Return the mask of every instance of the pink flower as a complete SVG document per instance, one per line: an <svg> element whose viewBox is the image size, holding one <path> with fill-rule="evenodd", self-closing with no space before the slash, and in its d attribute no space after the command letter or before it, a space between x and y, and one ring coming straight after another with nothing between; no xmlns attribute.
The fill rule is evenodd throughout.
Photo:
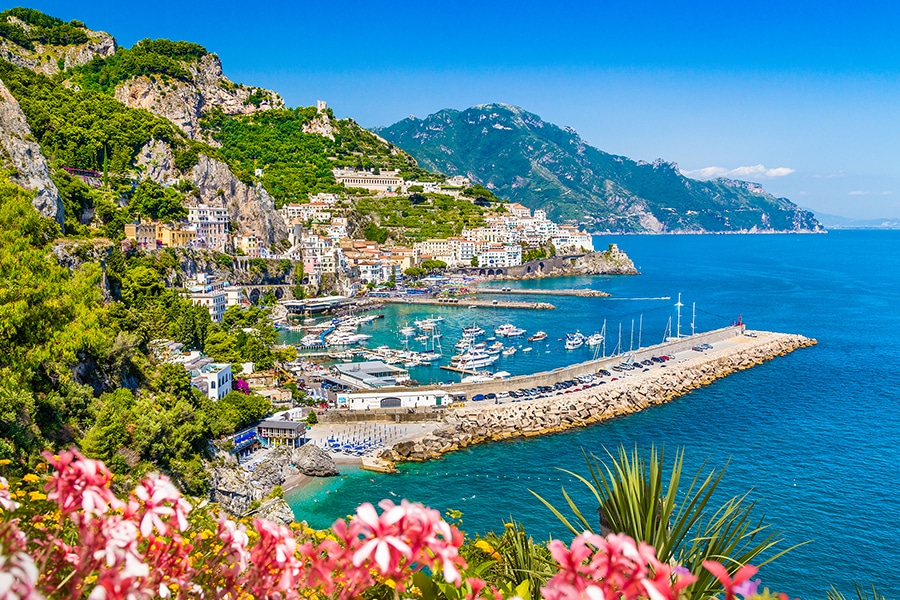
<svg viewBox="0 0 900 600"><path fill-rule="evenodd" d="M44 488L48 491L48 499L55 500L64 515L70 515L80 508L88 516L98 516L106 513L111 509L122 509L125 505L109 489L112 475L102 462L88 459L75 449L60 453L57 458L48 452L43 453L45 457L56 470Z"/></svg>
<svg viewBox="0 0 900 600"><path fill-rule="evenodd" d="M250 554L247 550L249 539L244 526L236 523L222 514L219 519L218 536L223 544L223 553L227 564L229 564L228 573L232 578L236 578L247 568Z"/></svg>
<svg viewBox="0 0 900 600"><path fill-rule="evenodd" d="M726 593L726 600L733 600L736 592L738 592L738 586L748 580L759 571L757 567L750 565L745 565L740 567L735 574L733 578L729 575L728 570L720 563L713 561L703 561L703 567L705 568L717 578L722 585Z"/></svg>
<svg viewBox="0 0 900 600"><path fill-rule="evenodd" d="M148 537L155 528L160 535L166 535L168 531L168 522L174 518L180 531L186 530L188 525L187 514L192 508L168 478L157 473L151 473L134 489L134 496L143 503L143 514L140 519L141 536Z"/></svg>
<svg viewBox="0 0 900 600"><path fill-rule="evenodd" d="M35 590L38 578L38 570L32 558L26 552L16 552L10 556L0 555L0 597L4 600L37 600L43 598L41 594Z"/></svg>
<svg viewBox="0 0 900 600"><path fill-rule="evenodd" d="M300 576L302 564L295 555L296 541L288 528L266 520L256 519L254 525L261 539L250 550L247 592L255 597L278 598L294 598L298 596L295 584Z"/></svg>
<svg viewBox="0 0 900 600"><path fill-rule="evenodd" d="M16 510L19 506L18 502L13 501L10 495L8 482L6 478L0 476L0 508L11 512Z"/></svg>
<svg viewBox="0 0 900 600"><path fill-rule="evenodd" d="M408 561L412 559L413 553L409 545L400 536L400 530L397 523L406 516L405 507L395 506L391 501L382 501L381 506L385 509L380 518L371 503L364 503L358 507L357 512L353 519L366 528L363 545L354 553L352 562L357 568L374 555L374 560L383 575L393 575L398 571L398 567L404 559Z"/></svg>
<svg viewBox="0 0 900 600"><path fill-rule="evenodd" d="M569 549L560 541L554 540L548 546L554 559L559 564L559 571L540 591L545 600L573 600L577 598L588 598L592 600L615 599L629 600L648 596L653 600L676 599L678 591L694 580L691 576L674 577L671 568L659 562L652 547L643 542L639 544L625 534L613 534L604 538L598 535L586 532L574 539Z"/></svg>

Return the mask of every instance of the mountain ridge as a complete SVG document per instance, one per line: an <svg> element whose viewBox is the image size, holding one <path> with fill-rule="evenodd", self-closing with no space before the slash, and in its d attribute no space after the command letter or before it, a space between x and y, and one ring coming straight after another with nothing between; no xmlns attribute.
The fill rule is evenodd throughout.
<svg viewBox="0 0 900 600"><path fill-rule="evenodd" d="M824 231L813 215L784 198L777 198L765 192L761 184L728 179L701 181L683 176L676 163L658 159L650 163L608 153L586 143L573 128L557 126L522 108L504 103L487 103L463 110L443 109L423 119L411 117L373 131L411 154L421 166L451 175L464 175L499 194L533 209L546 209L553 217L576 222L595 231L660 232L777 231L816 232Z"/></svg>

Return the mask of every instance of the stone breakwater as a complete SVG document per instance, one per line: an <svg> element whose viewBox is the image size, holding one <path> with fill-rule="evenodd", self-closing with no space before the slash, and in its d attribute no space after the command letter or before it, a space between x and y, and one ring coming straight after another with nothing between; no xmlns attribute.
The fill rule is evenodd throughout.
<svg viewBox="0 0 900 600"><path fill-rule="evenodd" d="M531 437L561 432L577 427L582 427L639 411L648 407L665 403L729 374L755 366L798 349L817 344L816 340L797 335L759 332L756 337L738 336L710 352L685 356L667 363L665 368L656 367L589 389L539 400L505 404L468 406L448 413L432 432L417 439L401 442L382 453L382 458L395 462L418 462L438 458L443 454L476 444L521 437Z"/></svg>

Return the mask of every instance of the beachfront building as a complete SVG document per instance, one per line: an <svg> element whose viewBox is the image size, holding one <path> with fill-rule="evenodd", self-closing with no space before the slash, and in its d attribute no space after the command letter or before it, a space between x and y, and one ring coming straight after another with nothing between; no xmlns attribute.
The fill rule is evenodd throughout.
<svg viewBox="0 0 900 600"><path fill-rule="evenodd" d="M366 391L350 393L339 393L336 397L336 404L338 408L346 408L352 410L366 410L382 408L410 408L434 406L448 406L452 401L451 395L443 390L386 390L384 391Z"/></svg>
<svg viewBox="0 0 900 600"><path fill-rule="evenodd" d="M217 207L201 204L193 206L188 206L188 222L195 227L197 241L206 247L220 251L225 251L229 245L229 237L230 219L227 209L223 207Z"/></svg>
<svg viewBox="0 0 900 600"><path fill-rule="evenodd" d="M357 389L372 389L395 386L409 380L409 375L407 370L378 361L368 361L336 364L333 368L340 380Z"/></svg>
<svg viewBox="0 0 900 600"><path fill-rule="evenodd" d="M405 182L399 175L399 170L385 170L378 173L368 170L342 169L337 168L332 170L336 181L346 187L364 188L370 191L381 192L395 192L399 191Z"/></svg>
<svg viewBox="0 0 900 600"><path fill-rule="evenodd" d="M284 446L292 448L297 448L305 443L306 424L301 421L293 421L283 420L267 419L260 422L256 427L257 436L261 439L266 446Z"/></svg>

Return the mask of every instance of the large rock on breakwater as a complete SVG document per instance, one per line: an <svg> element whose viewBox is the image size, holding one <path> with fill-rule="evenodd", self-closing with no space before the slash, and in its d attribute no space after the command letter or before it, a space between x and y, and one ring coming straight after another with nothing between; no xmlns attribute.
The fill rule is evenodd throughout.
<svg viewBox="0 0 900 600"><path fill-rule="evenodd" d="M292 460L294 465L300 472L307 476L326 477L337 476L339 473L331 456L321 448L310 443L308 443L294 450L292 454Z"/></svg>
<svg viewBox="0 0 900 600"><path fill-rule="evenodd" d="M797 335L777 335L775 339L735 350L725 355L713 355L701 363L694 360L683 366L672 364L665 370L661 369L652 376L634 382L622 381L622 385L607 385L576 393L523 403L513 403L457 410L446 417L441 425L423 437L398 443L383 453L381 457L394 462L417 462L437 458L446 453L479 443L562 432L575 427L581 427L619 416L630 414L654 405L662 404L734 372L746 369L803 347L814 345L816 340Z"/></svg>

